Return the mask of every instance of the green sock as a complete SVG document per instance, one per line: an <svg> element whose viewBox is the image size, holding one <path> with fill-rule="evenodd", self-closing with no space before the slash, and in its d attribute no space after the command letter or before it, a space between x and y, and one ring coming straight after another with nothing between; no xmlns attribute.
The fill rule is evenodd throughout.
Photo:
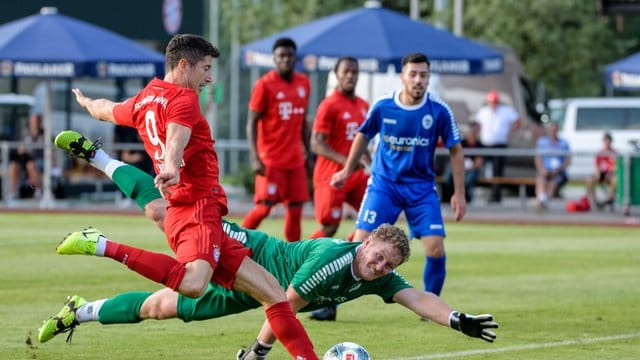
<svg viewBox="0 0 640 360"><path fill-rule="evenodd" d="M125 195L126 196L136 201L139 207L144 210L145 206L150 202L161 197L159 192L154 185L154 180L152 176L131 165L126 165L118 167L113 173L112 179Z"/></svg>
<svg viewBox="0 0 640 360"><path fill-rule="evenodd" d="M102 324L135 323L142 321L140 317L140 309L143 303L153 292L127 292L115 296L107 300L102 306L99 313L98 321Z"/></svg>

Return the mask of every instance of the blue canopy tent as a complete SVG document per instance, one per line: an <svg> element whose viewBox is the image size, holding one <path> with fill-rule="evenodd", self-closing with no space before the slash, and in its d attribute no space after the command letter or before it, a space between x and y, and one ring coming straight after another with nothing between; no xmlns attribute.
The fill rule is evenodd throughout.
<svg viewBox="0 0 640 360"><path fill-rule="evenodd" d="M290 37L297 43L298 69L311 72L318 71L330 71L339 56L353 56L359 60L361 71L372 72L386 72L390 64L399 72L401 67L401 60L404 55L414 52L423 52L430 58L432 72L444 74L477 74L498 73L503 70L503 59L502 54L471 40L456 36L448 32L414 20L402 14L376 6L372 6L343 12L303 24L248 44L241 48L241 59L243 66L254 67L273 67L272 52L273 42L280 37Z"/></svg>
<svg viewBox="0 0 640 360"><path fill-rule="evenodd" d="M88 23L59 14L56 8L44 7L39 14L33 15L0 25L0 76L15 79L27 77L52 79L57 78L69 79L78 77L109 78L123 79L128 78L148 78L162 75L164 71L164 59L163 55L115 33ZM51 121L50 108L44 112L45 148L45 164L43 182L43 200L40 206L47 207L52 206L50 197L51 149ZM67 125L70 120L67 114Z"/></svg>
<svg viewBox="0 0 640 360"><path fill-rule="evenodd" d="M605 68L606 86L609 94L612 94L613 90L634 91L640 91L640 53L637 53L613 63L606 65Z"/></svg>

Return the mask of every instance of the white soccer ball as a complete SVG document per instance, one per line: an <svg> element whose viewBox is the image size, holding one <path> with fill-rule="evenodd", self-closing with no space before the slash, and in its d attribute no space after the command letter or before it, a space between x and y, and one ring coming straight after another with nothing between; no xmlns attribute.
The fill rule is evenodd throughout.
<svg viewBox="0 0 640 360"><path fill-rule="evenodd" d="M323 360L369 360L371 359L369 354L365 348L355 343L349 342L343 342L334 345L326 351L323 357Z"/></svg>

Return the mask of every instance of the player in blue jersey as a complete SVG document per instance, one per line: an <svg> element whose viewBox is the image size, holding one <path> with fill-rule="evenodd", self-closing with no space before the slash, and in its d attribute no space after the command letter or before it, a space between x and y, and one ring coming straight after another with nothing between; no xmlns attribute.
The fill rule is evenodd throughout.
<svg viewBox="0 0 640 360"><path fill-rule="evenodd" d="M401 77L403 88L378 100L372 107L354 140L346 163L343 169L334 174L330 185L340 188L358 165L358 160L365 150L370 139L379 134L380 140L374 156L367 191L359 212L354 240L363 241L373 229L384 223L395 223L401 211L405 212L412 235L421 239L424 245L426 258L423 276L425 290L440 295L446 274L444 240L445 232L439 197L437 193L433 165L436 146L440 138L449 150L454 181L454 193L451 199L451 206L457 221L463 218L467 208L464 186L464 161L460 133L452 112L444 102L426 91L430 74L430 62L425 54L415 53L403 57ZM335 314L327 313L327 319L335 320ZM322 320L322 316L317 313L311 317Z"/></svg>

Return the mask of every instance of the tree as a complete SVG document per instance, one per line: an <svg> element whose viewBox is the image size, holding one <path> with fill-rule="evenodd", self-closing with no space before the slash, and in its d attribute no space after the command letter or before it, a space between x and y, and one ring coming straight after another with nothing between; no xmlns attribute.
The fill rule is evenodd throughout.
<svg viewBox="0 0 640 360"><path fill-rule="evenodd" d="M603 86L603 66L621 57L635 44L635 40L623 39L617 37L608 17L598 15L597 1L569 0L542 0L530 1L508 0L465 1L464 16L464 30L465 36L512 48L520 57L529 76L534 80L543 82L550 97L588 96L602 95Z"/></svg>

